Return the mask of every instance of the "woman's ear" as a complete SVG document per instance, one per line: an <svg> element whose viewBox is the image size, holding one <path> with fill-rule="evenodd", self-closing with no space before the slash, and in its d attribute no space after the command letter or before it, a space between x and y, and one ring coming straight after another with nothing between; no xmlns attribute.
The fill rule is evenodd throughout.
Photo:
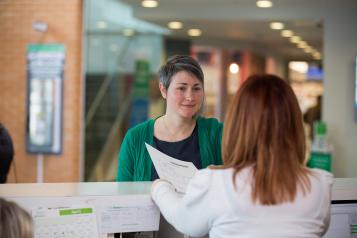
<svg viewBox="0 0 357 238"><path fill-rule="evenodd" d="M159 87L161 94L164 99L166 99L167 94L167 90L163 84L161 83L159 83Z"/></svg>

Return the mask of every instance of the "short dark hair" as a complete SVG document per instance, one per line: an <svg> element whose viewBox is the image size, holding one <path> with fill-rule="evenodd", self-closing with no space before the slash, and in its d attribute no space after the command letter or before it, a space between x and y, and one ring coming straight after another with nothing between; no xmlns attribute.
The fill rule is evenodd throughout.
<svg viewBox="0 0 357 238"><path fill-rule="evenodd" d="M187 55L175 55L167 60L167 62L160 68L159 73L159 81L167 90L170 85L172 77L173 76L177 73L181 71L185 71L190 73L194 75L203 85L204 83L204 75L202 70L198 62L193 58Z"/></svg>
<svg viewBox="0 0 357 238"><path fill-rule="evenodd" d="M5 183L6 181L8 172L10 168L10 166L14 156L14 152L13 143L10 135L6 128L0 123L0 183Z"/></svg>

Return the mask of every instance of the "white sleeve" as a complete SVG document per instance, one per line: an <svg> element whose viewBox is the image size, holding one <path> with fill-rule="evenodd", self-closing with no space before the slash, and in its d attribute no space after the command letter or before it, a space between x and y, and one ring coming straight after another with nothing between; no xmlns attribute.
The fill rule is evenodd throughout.
<svg viewBox="0 0 357 238"><path fill-rule="evenodd" d="M190 182L187 188L186 194L182 196L175 191L172 185L166 182L159 182L152 187L152 198L159 208L162 214L168 222L174 226L178 231L190 236L202 236L208 233L211 227L213 216L209 203L213 201L210 197L211 177L212 171L208 169L204 169L197 172Z"/></svg>
<svg viewBox="0 0 357 238"><path fill-rule="evenodd" d="M328 226L329 228L331 213L330 215L331 205L332 192L333 180L334 178L332 174L327 172L325 172L324 175L324 179L326 184L325 187L326 193L325 206L322 207L325 207L327 209L324 214L325 214L325 217L323 217L323 225L324 223L322 234L323 235L327 232Z"/></svg>

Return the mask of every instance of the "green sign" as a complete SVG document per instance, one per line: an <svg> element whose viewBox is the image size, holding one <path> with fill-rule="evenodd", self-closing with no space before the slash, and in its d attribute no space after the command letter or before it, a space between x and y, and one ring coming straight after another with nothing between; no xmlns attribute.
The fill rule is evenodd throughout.
<svg viewBox="0 0 357 238"><path fill-rule="evenodd" d="M150 71L149 62L145 60L139 60L136 62L136 66L134 76L134 81L133 96L141 96L139 97L145 96L149 96L149 89L150 75Z"/></svg>

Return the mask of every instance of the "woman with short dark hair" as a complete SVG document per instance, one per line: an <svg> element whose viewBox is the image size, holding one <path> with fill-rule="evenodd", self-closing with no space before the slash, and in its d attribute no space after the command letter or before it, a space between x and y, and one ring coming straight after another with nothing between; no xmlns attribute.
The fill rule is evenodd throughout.
<svg viewBox="0 0 357 238"><path fill-rule="evenodd" d="M151 181L157 179L158 176L144 144L147 143L164 153L177 159L184 161L192 162L198 169L205 168L210 165L218 165L222 163L221 158L221 140L223 124L212 118L205 118L200 115L204 102L204 75L200 66L196 60L189 56L183 55L178 55L171 58L163 65L159 71L159 86L162 97L166 100L166 110L164 115L155 119L151 119L128 130L120 149L119 158L117 181Z"/></svg>

